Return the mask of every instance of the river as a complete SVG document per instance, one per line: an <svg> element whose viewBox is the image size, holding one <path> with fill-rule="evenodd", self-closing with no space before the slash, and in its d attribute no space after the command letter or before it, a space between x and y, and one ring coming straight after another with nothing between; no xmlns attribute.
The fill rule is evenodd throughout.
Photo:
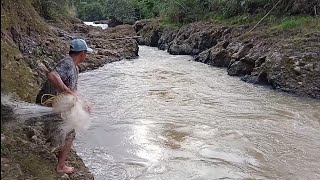
<svg viewBox="0 0 320 180"><path fill-rule="evenodd" d="M238 77L228 76L225 69L221 69L192 61L190 56L174 56L152 47L140 46L138 59L124 60L106 65L96 70L83 73L79 76L79 90L93 105L93 122L88 131L82 132L77 136L75 147L79 154L98 180L113 179L117 180L128 179L165 179L172 180L195 179L199 180L224 179L320 179L320 100L296 97L286 93L275 91L267 87L259 86L242 82Z"/></svg>
<svg viewBox="0 0 320 180"><path fill-rule="evenodd" d="M91 26L98 27L102 27L100 28L104 29L108 28L108 24L96 24L93 22L84 22L84 24Z"/></svg>

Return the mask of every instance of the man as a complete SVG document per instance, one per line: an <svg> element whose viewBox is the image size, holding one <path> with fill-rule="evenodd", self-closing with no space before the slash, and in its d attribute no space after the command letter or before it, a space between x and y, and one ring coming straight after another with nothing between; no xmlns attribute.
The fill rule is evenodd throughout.
<svg viewBox="0 0 320 180"><path fill-rule="evenodd" d="M36 99L36 103L43 105L46 99L46 94L56 95L59 93L69 93L77 97L77 84L79 71L77 66L84 61L86 57L88 52L92 52L93 50L87 46L86 42L82 39L75 39L71 41L69 55L60 61L52 71L48 73L48 79L43 86L38 94ZM75 132L74 130L68 133L66 137L61 134L61 131L58 127L59 122L61 122L61 117L57 117L59 118L54 119L47 123L46 123L48 130L47 130L51 144L59 149L58 156L58 162L56 170L59 173L65 173L69 174L74 172L74 168L66 165L66 160L69 153L75 137Z"/></svg>

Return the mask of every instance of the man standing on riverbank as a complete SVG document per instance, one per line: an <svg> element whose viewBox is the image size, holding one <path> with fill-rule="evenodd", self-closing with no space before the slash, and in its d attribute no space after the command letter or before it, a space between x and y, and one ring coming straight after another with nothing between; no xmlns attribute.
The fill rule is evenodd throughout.
<svg viewBox="0 0 320 180"><path fill-rule="evenodd" d="M87 46L86 42L82 39L75 39L70 42L70 48L69 55L60 61L52 71L48 73L48 80L45 82L37 96L36 103L43 105L47 98L46 99L45 94L56 95L59 93L69 93L77 97L77 86L79 70L77 66L84 61L86 57L88 52L92 52L93 50ZM51 141L51 145L59 149L58 154L58 164L56 169L58 173L65 173L69 174L74 172L74 168L66 165L66 160L69 153L75 137L75 131L73 130L66 135L65 139L58 125L62 120L60 116L46 123L49 140Z"/></svg>

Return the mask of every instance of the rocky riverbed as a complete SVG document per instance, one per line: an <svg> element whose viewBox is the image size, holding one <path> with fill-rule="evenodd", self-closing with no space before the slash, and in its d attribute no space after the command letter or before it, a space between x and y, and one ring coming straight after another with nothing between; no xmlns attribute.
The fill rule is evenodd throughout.
<svg viewBox="0 0 320 180"><path fill-rule="evenodd" d="M176 54L193 55L195 61L205 63L214 66L226 68L228 74L232 76L239 76L245 82L268 85L275 89L303 96L307 96L320 99L320 33L317 29L309 32L303 32L292 30L269 29L265 27L261 27L249 32L252 26L220 26L212 23L204 22L191 23L180 28L174 27L166 27L162 25L156 20L142 20L136 22L134 26L137 34L143 36L138 41L140 44L158 47L159 49L166 50L171 54Z"/></svg>

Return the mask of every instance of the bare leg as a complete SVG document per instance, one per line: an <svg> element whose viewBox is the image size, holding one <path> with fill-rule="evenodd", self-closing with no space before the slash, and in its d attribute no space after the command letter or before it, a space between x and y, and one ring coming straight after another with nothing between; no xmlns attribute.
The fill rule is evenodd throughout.
<svg viewBox="0 0 320 180"><path fill-rule="evenodd" d="M67 140L66 138L65 144L59 152L58 155L58 162L57 169L56 169L58 173L65 173L69 174L74 172L74 168L72 167L67 166L65 162L69 153L71 149L71 147L73 143L74 138L68 138Z"/></svg>

